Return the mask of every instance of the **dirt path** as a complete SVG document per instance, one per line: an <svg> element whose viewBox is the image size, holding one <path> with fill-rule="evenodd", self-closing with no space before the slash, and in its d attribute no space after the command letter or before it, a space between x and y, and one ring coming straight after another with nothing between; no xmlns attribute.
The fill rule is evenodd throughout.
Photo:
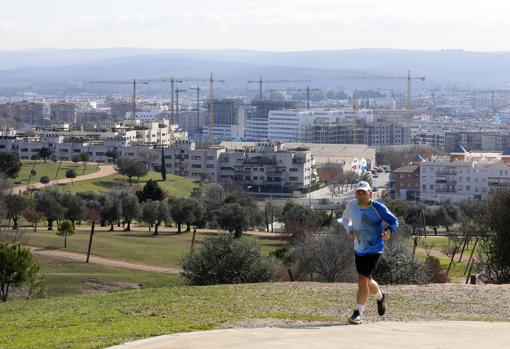
<svg viewBox="0 0 510 349"><path fill-rule="evenodd" d="M430 250L429 255L436 257L447 258L451 258L439 251L435 250ZM423 248L417 246L416 251L418 254L427 255L427 251ZM469 259L469 253L464 253L462 257L462 262L467 262ZM457 263L459 259L460 254L456 254L454 260L455 263ZM473 256L474 259L476 259L476 256Z"/></svg>
<svg viewBox="0 0 510 349"><path fill-rule="evenodd" d="M173 268L167 268L150 265L128 262L127 261L110 259L92 255L90 257L90 263L93 263L111 267L117 267L138 270L162 273L175 274L180 274L181 270ZM52 257L57 257L66 258L72 260L85 262L86 258L86 254L57 250L52 250L36 247L26 246L31 249L34 254Z"/></svg>
<svg viewBox="0 0 510 349"><path fill-rule="evenodd" d="M40 183L36 183L32 184L13 187L12 192L18 194L20 194L28 189L28 187L36 189L40 189L48 186L67 183L76 182L92 179L104 177L117 173L115 169L114 165L107 164L99 165L99 171L92 173L86 175L78 176L74 179L67 178L54 180L50 181L47 185Z"/></svg>

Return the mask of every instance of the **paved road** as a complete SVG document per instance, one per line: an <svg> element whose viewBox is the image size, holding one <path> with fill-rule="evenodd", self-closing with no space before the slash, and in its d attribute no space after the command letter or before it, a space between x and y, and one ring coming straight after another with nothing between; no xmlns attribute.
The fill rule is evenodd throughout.
<svg viewBox="0 0 510 349"><path fill-rule="evenodd" d="M47 185L40 183L35 183L28 185L17 186L12 188L12 193L16 194L21 193L29 189L27 187L38 189L44 188L44 187L58 184L76 182L92 179L104 177L117 173L115 169L114 165L104 164L99 166L99 171L92 173L86 175L78 176L74 179L67 178L54 180L50 181ZM95 163L93 166L97 166Z"/></svg>
<svg viewBox="0 0 510 349"><path fill-rule="evenodd" d="M265 349L269 348L286 349L302 349L306 348L321 349L344 348L405 349L436 349L440 348L449 349L476 349L485 348L498 349L509 348L510 338L510 322L491 323L487 322L438 322L381 322L352 326L345 325L341 326L317 327L312 326L241 329L210 331L178 334L161 336L112 347L109 349L133 349L137 348L152 349L161 349L165 348L180 349L202 348L215 349L219 348L226 349Z"/></svg>

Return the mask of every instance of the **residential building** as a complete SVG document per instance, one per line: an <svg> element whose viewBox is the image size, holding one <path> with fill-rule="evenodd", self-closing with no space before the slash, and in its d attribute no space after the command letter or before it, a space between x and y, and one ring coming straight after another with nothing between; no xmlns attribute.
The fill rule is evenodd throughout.
<svg viewBox="0 0 510 349"><path fill-rule="evenodd" d="M398 168L392 171L390 175L389 191L392 198L410 201L420 201L420 164L424 159L418 154L411 160L410 164Z"/></svg>
<svg viewBox="0 0 510 349"><path fill-rule="evenodd" d="M269 112L271 111L289 109L295 109L297 106L297 102L292 101L272 100L266 100L260 99L252 101L252 106L254 109L247 114L245 134L244 139L248 141L265 141L269 140L268 130L269 130L268 124Z"/></svg>
<svg viewBox="0 0 510 349"><path fill-rule="evenodd" d="M62 102L55 102L50 104L50 118L55 122L59 122L76 123L76 104L64 101Z"/></svg>
<svg viewBox="0 0 510 349"><path fill-rule="evenodd" d="M304 192L311 184L314 180L312 155L310 151L305 148L285 148L281 144L271 143L259 143L252 146L247 146L242 149L231 148L220 155L219 164L220 182L234 183L243 186L245 189L258 192L290 193L296 191Z"/></svg>
<svg viewBox="0 0 510 349"><path fill-rule="evenodd" d="M471 198L484 200L492 190L496 190L502 188L510 188L510 149L502 153L479 153L469 152L463 147L458 145L451 149L449 157L438 157L428 161L420 162L420 200L435 203L451 200L453 202L459 202L465 199Z"/></svg>

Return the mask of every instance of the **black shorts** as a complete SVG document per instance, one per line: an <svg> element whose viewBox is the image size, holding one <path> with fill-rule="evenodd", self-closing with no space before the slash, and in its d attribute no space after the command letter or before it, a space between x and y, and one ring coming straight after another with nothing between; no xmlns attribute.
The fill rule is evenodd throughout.
<svg viewBox="0 0 510 349"><path fill-rule="evenodd" d="M357 273L360 275L362 275L370 278L372 273L375 269L381 254L377 253L379 254L369 254L360 256L356 254L355 255L355 262Z"/></svg>

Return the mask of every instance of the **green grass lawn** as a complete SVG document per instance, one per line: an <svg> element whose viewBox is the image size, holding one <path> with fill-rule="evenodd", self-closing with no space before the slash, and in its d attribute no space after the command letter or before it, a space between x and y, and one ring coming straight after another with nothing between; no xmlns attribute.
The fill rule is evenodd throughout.
<svg viewBox="0 0 510 349"><path fill-rule="evenodd" d="M189 286L171 287L94 294L27 301L10 301L0 305L0 345L3 349L42 348L101 348L137 339L171 333L268 323L272 321L281 324L299 321L316 321L343 325L354 304L357 284L336 284L304 283L274 283L193 287ZM463 285L419 286L402 286L388 285L384 288L393 295L390 299L390 310L385 316L386 321L437 320L439 314L446 320L469 320L508 321L507 310L500 306L494 306L500 302L494 294L503 290L490 287L471 288L467 293ZM380 321L377 315L375 301L371 300L366 306L364 315L368 321Z"/></svg>
<svg viewBox="0 0 510 349"><path fill-rule="evenodd" d="M45 279L47 283L48 297L52 297L74 295L86 292L91 292L98 289L92 285L100 283L104 285L111 283L131 283L140 284L142 288L161 287L175 285L182 285L183 281L178 275L174 275L141 271L121 268L108 267L91 263L87 264L62 258L45 256L34 254L34 257L41 267L40 273ZM115 290L115 286L111 285L109 289Z"/></svg>
<svg viewBox="0 0 510 349"><path fill-rule="evenodd" d="M117 231L111 232L99 231L94 236L92 254L107 258L125 260L131 262L160 266L180 268L180 260L189 250L191 245L192 233L183 233L179 234L162 232L160 236L153 237L148 231L123 232L119 227ZM25 236L28 240L27 244L38 247L62 249L64 244L63 238L56 236L55 231L39 230L35 233L26 229ZM88 244L89 232L78 230L75 235L68 237L68 251L86 253ZM262 252L267 254L285 243L280 238L250 237L260 244ZM196 241L201 241L207 234L197 233Z"/></svg>
<svg viewBox="0 0 510 349"><path fill-rule="evenodd" d="M30 184L39 183L41 176L48 176L50 180L66 178L65 174L68 169L74 169L78 176L85 174L93 173L98 171L97 164L88 164L83 174L83 164L79 162L77 167L74 163L61 163L57 176L57 170L59 166L59 162L47 161L45 164L43 160L38 160L36 161L22 161L22 166L20 171L15 180L17 182L21 185L27 185L29 179L31 170L33 169L38 173L30 179Z"/></svg>
<svg viewBox="0 0 510 349"><path fill-rule="evenodd" d="M467 263L465 261L470 255L474 246L474 238L465 250L463 256L463 262L458 262L460 255L460 249L455 257L448 276L455 282L465 282L464 271ZM432 251L443 253L444 249L453 244L446 236L428 236L425 238L421 238L420 242L418 246L421 247L427 246L432 247ZM445 255L438 257L445 272L450 262L450 258ZM426 254L418 252L416 259L422 262L426 260ZM477 256L478 245L473 256ZM476 271L476 265L473 269L474 274ZM412 245L412 240L409 241L410 245Z"/></svg>
<svg viewBox="0 0 510 349"><path fill-rule="evenodd" d="M149 179L158 181L159 186L173 196L189 196L191 193L193 188L199 185L191 180L183 177L168 174L166 182L161 180L161 174L156 172L149 172L148 176L142 177L138 182L136 178L133 179L133 188L142 188ZM119 174L115 174L109 176L77 182L73 185L69 184L65 186L59 186L61 190L68 191L72 193L87 191L100 192L104 192L116 188L129 188L127 177Z"/></svg>

